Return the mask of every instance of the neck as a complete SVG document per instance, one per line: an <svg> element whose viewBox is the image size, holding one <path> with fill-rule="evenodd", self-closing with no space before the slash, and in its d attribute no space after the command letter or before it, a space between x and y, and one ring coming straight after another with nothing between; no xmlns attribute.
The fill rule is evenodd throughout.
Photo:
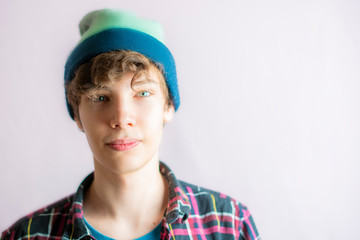
<svg viewBox="0 0 360 240"><path fill-rule="evenodd" d="M90 220L89 222L95 225L100 222L111 222L119 224L125 227L137 228L139 226L149 225L150 229L160 223L167 206L168 198L168 190L167 183L159 171L159 161L155 157L139 170L130 173L122 174L111 172L95 162L94 180L87 192L84 200L84 204L83 208L86 219ZM91 219L99 219L96 221Z"/></svg>

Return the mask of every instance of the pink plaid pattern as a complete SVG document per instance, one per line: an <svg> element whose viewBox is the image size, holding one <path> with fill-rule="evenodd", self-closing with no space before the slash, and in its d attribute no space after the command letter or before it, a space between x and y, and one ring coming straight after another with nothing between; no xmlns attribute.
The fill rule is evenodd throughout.
<svg viewBox="0 0 360 240"><path fill-rule="evenodd" d="M228 196L181 181L177 180L173 173L164 163L160 162L160 170L167 180L169 184L169 189L170 195L166 213L162 221L160 240L181 239L187 239L192 240L203 239L230 239L261 240L258 233L252 217L249 211L245 206ZM82 207L84 192L90 185L93 180L93 174L90 174L81 184L76 193L24 217L2 233L0 240L14 240L25 239L29 240L62 239L68 240L73 239L94 239L91 234L84 221Z"/></svg>

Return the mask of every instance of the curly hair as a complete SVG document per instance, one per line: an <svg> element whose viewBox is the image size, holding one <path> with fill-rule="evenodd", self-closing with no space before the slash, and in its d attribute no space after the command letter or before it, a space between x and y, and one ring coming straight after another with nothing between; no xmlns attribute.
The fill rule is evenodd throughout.
<svg viewBox="0 0 360 240"><path fill-rule="evenodd" d="M65 84L66 95L67 99L73 110L75 118L79 118L79 111L78 107L83 95L87 95L89 96L95 91L122 78L127 72L133 72L134 74L132 81L144 75L148 76L150 70L154 69L160 80L160 85L165 98L165 106L171 106L171 98L165 80L162 66L153 62L142 54L132 51L127 51L121 50L119 51L112 51L100 54L80 66L75 73L73 80Z"/></svg>

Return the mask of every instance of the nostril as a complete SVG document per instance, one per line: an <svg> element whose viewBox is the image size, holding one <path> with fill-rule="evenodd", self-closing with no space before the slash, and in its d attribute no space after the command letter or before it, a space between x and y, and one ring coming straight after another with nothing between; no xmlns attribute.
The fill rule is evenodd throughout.
<svg viewBox="0 0 360 240"><path fill-rule="evenodd" d="M111 128L115 128L113 129L119 128L123 129L124 128L130 127L134 127L136 122L134 121L128 120L124 119L126 120L114 120L110 121L110 124Z"/></svg>

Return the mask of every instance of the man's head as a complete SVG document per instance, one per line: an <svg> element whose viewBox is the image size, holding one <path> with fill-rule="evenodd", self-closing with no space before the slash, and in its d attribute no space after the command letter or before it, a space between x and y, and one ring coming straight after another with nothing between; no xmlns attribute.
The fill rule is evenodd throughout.
<svg viewBox="0 0 360 240"><path fill-rule="evenodd" d="M130 13L125 11L110 9L104 9L88 13L82 20L79 26L80 28L81 40L72 52L67 61L65 68L65 86L72 86L72 81L76 79L78 69L83 68L86 64L87 66L99 55L105 53L123 51L130 52L134 52L144 56L154 65L161 69L168 90L168 94L175 111L179 108L180 100L178 89L175 63L171 53L164 44L162 27L156 22L149 20L141 19ZM75 114L74 108L76 101L71 100L74 94L67 92L69 87L66 87L67 104L70 115L74 120ZM86 86L79 86L82 88Z"/></svg>
<svg viewBox="0 0 360 240"><path fill-rule="evenodd" d="M128 173L140 169L149 162L158 161L158 152L164 123L169 122L180 103L178 90L175 63L171 53L163 43L161 26L156 22L140 19L130 13L117 10L106 9L92 12L86 15L80 23L80 31L82 38L69 57L65 67L65 84L67 104L70 115L76 122L79 128L84 131L95 160L95 169L100 169L117 173Z"/></svg>

